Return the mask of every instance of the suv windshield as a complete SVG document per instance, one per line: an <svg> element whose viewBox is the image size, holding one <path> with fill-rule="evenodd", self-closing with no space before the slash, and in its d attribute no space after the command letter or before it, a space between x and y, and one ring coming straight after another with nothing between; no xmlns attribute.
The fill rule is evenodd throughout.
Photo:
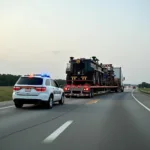
<svg viewBox="0 0 150 150"><path fill-rule="evenodd" d="M26 85L42 85L43 81L43 79L42 78L34 77L31 78L27 77L22 77L18 80L17 84Z"/></svg>

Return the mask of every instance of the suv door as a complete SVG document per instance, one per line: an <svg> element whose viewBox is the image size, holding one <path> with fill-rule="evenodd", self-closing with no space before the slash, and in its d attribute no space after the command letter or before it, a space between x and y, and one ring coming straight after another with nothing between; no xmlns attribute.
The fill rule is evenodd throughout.
<svg viewBox="0 0 150 150"><path fill-rule="evenodd" d="M47 91L48 94L50 94L51 88L52 88L50 83L50 79L46 79L45 82L45 84L48 90Z"/></svg>
<svg viewBox="0 0 150 150"><path fill-rule="evenodd" d="M53 80L51 78L51 86L53 87L51 87L53 90L54 97L54 101L58 101L59 97L58 99L58 95L57 92L58 94L57 86Z"/></svg>
<svg viewBox="0 0 150 150"><path fill-rule="evenodd" d="M54 79L54 82L56 86L57 94L58 100L62 99L61 98L61 92L58 84Z"/></svg>

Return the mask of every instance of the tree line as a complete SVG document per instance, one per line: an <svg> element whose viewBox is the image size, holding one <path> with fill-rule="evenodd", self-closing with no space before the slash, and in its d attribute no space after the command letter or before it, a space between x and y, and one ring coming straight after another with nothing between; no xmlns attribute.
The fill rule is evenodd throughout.
<svg viewBox="0 0 150 150"><path fill-rule="evenodd" d="M0 74L0 86L14 86L14 85L18 79L19 79L20 75L4 74ZM66 81L62 79L57 79L55 80L59 83L57 84L64 86L66 83Z"/></svg>
<svg viewBox="0 0 150 150"><path fill-rule="evenodd" d="M4 74L0 74L0 86L14 86L14 85L18 79L19 79L20 75ZM145 82L143 82L137 86L140 88L150 88L150 84ZM66 80L61 79L57 79L55 80L59 83L57 84L64 86L66 84Z"/></svg>
<svg viewBox="0 0 150 150"><path fill-rule="evenodd" d="M150 84L145 82L143 82L137 86L140 88L150 88Z"/></svg>

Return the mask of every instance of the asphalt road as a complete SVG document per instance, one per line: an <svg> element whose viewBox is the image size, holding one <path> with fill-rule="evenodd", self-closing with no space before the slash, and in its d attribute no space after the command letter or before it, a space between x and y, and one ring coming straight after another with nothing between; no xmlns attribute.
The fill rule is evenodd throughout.
<svg viewBox="0 0 150 150"><path fill-rule="evenodd" d="M92 99L67 99L64 106L57 105L51 110L46 110L42 108L38 107L30 106L26 106L22 109L15 109L11 102L8 104L0 104L0 150L69 150L135 150L150 150L150 111L147 109L150 108L150 96L141 94L135 91L133 95L129 89L127 92L121 93L98 96Z"/></svg>

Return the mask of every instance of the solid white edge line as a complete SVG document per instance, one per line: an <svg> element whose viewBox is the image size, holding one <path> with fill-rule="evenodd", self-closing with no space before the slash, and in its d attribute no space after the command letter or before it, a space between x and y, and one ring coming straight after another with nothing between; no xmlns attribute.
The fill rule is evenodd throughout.
<svg viewBox="0 0 150 150"><path fill-rule="evenodd" d="M132 94L131 94L135 101L136 101L147 110L150 111L150 108L149 108L139 101L133 94L134 90L132 92Z"/></svg>
<svg viewBox="0 0 150 150"><path fill-rule="evenodd" d="M16 107L14 105L10 105L12 106L2 107L1 106L0 110L7 109L7 108Z"/></svg>
<svg viewBox="0 0 150 150"><path fill-rule="evenodd" d="M65 130L73 121L71 120L69 121L68 121L61 126L51 134L45 139L44 139L43 143L46 143L44 144L52 142Z"/></svg>

